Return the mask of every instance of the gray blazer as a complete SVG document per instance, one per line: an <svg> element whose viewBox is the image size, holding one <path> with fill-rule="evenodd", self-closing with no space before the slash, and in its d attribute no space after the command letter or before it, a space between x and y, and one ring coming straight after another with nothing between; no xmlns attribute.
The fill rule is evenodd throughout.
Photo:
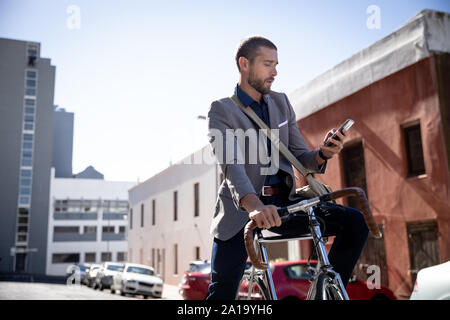
<svg viewBox="0 0 450 320"><path fill-rule="evenodd" d="M266 176L261 174L261 168L270 166L259 159L256 163L248 161L249 143L243 143L239 139L234 139L234 154L238 154L238 149L244 153L245 163L241 161L225 161L226 150L222 153L217 152L217 132L221 131L223 140L221 144L226 148L232 145L225 143L226 129L241 129L245 131L249 129L260 129L229 97L212 102L208 115L209 140L215 156L219 163L224 179L219 189L210 231L213 236L221 240L228 240L241 230L249 219L249 215L240 205L240 201L245 194L254 193L260 196ZM326 161L319 169L316 159L317 150L310 151L298 128L295 113L286 95L287 94L272 91L262 97L268 106L271 129L279 129L279 138L302 164L306 169L316 173L325 173ZM285 183L290 189L289 199L294 200L296 185L292 165L279 153L279 169ZM266 140L260 139L258 141L258 148L263 148L267 152Z"/></svg>

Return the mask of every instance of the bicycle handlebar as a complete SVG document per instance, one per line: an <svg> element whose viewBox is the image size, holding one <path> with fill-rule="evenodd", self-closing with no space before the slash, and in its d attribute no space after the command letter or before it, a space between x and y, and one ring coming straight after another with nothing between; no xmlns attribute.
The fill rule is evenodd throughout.
<svg viewBox="0 0 450 320"><path fill-rule="evenodd" d="M346 188L310 199L304 200L290 206L278 209L278 214L291 213L299 211L303 211L321 202L331 201L341 197L352 196L357 197L366 223L372 235L376 238L381 238L382 235L373 217L365 192L360 188L352 187L350 188ZM253 244L254 238L254 229L258 227L253 219L246 224L244 231L244 239L245 245L249 258L255 267L259 269L265 270L268 268L268 264L259 259ZM286 217L282 217L282 222L286 221Z"/></svg>

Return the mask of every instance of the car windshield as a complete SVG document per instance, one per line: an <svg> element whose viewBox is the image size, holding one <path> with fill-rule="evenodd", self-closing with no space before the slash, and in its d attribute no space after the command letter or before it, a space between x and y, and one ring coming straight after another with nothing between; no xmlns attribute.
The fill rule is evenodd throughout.
<svg viewBox="0 0 450 320"><path fill-rule="evenodd" d="M146 275L154 275L154 271L153 270L141 267L139 267L129 266L126 272L130 273L134 273Z"/></svg>
<svg viewBox="0 0 450 320"><path fill-rule="evenodd" d="M87 271L85 270L89 269L89 267L85 265L78 265L78 266L81 272L82 271Z"/></svg>
<svg viewBox="0 0 450 320"><path fill-rule="evenodd" d="M116 271L122 271L123 269L123 267L119 265L108 265L107 268L107 270Z"/></svg>
<svg viewBox="0 0 450 320"><path fill-rule="evenodd" d="M303 280L307 280L311 279L311 275L309 272L309 268L307 264L297 264L293 265L289 265L284 268L285 275L290 279ZM314 263L309 264L312 268L316 268L316 264Z"/></svg>
<svg viewBox="0 0 450 320"><path fill-rule="evenodd" d="M187 272L193 272L210 273L211 271L211 267L210 263L204 263L200 264L196 263L191 263Z"/></svg>

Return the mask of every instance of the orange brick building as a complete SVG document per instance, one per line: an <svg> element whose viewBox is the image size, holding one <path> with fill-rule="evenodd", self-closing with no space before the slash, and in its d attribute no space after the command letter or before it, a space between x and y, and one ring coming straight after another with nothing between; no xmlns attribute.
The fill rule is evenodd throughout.
<svg viewBox="0 0 450 320"><path fill-rule="evenodd" d="M365 267L373 264L380 266L382 283L389 286L399 298L409 298L417 272L421 268L450 260L450 174L450 14L434 11L424 10L395 32L356 54L294 92L290 98L297 115L299 127L311 148L316 148L324 138L324 133L331 128L337 128L347 117L356 121L348 133L348 139L339 157L330 161L325 175L317 175L318 179L327 183L335 190L348 186L359 186L366 190L375 218L383 230L384 237L379 240L370 238L355 271L362 279L367 278ZM300 245L301 257L307 259L310 252L310 243L302 241ZM346 201L349 206L357 205Z"/></svg>

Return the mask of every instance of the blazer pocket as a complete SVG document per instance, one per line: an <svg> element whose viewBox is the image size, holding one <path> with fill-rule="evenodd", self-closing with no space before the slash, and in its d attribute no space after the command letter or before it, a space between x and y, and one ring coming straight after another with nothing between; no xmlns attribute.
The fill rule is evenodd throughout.
<svg viewBox="0 0 450 320"><path fill-rule="evenodd" d="M278 123L278 128L280 128L284 126L288 123L288 120L285 120L285 121L279 124Z"/></svg>

